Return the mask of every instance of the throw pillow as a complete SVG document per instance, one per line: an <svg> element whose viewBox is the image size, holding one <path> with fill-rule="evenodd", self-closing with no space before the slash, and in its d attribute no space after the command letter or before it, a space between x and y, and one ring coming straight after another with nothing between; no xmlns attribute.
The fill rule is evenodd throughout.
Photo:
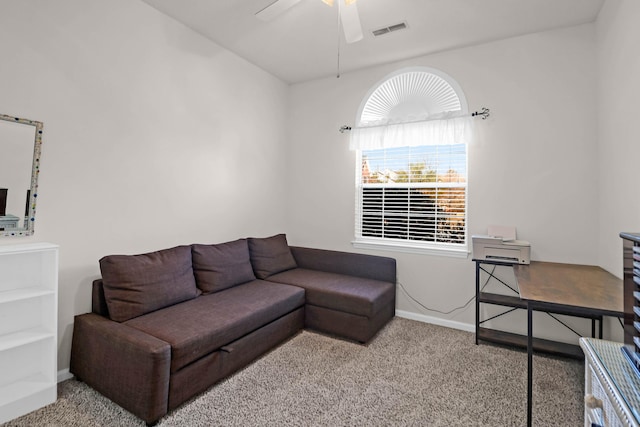
<svg viewBox="0 0 640 427"><path fill-rule="evenodd" d="M192 245L192 253L194 273L197 287L204 293L212 293L251 281L256 279L251 264L248 244L246 239L240 239L235 241L212 245L206 245L196 244Z"/></svg>
<svg viewBox="0 0 640 427"><path fill-rule="evenodd" d="M251 262L256 276L260 279L264 279L274 274L298 267L291 252L284 234L280 234L266 238L248 238Z"/></svg>
<svg viewBox="0 0 640 427"><path fill-rule="evenodd" d="M192 267L191 252L191 246L181 246L173 248L139 255L112 255L104 257L99 261L104 285L104 292L110 317L114 321L122 322L159 309L164 307L195 298L201 293L196 286Z"/></svg>

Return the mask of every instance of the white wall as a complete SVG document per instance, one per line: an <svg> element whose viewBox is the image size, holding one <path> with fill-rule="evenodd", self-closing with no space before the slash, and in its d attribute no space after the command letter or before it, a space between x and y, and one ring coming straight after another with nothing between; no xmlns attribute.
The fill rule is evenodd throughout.
<svg viewBox="0 0 640 427"><path fill-rule="evenodd" d="M46 241L61 244L60 283L60 369L68 367L73 315L90 310L90 282L99 275L97 259L109 253L137 253L190 242L218 242L248 235L267 235L286 230L291 243L352 251L355 155L347 150L348 136L337 133L338 126L354 123L359 103L372 86L399 67L422 65L441 69L460 83L472 109L491 107L492 117L478 123L479 141L469 149L469 234L482 233L489 223L517 224L520 238L532 241L534 259L578 263L598 263L616 274L621 268L618 231L637 231L637 200L631 199L631 171L639 149L631 134L640 86L636 78L640 65L634 42L640 35L637 26L640 4L633 0L607 0L596 26L588 25L520 37L437 54L288 87L280 81L140 2L84 0L30 1L4 3L0 19L0 37L5 41L0 69L0 112L45 122L45 131L36 232L32 238L3 239L0 244ZM445 311L464 304L473 294L474 266L470 260L375 251L398 259L399 278L406 289L426 306ZM420 308L399 291L398 309L437 321L473 324L474 306L447 316ZM553 338L557 328L551 323L545 332Z"/></svg>
<svg viewBox="0 0 640 427"><path fill-rule="evenodd" d="M592 264L597 262L597 249L594 243L598 215L596 129L596 80L595 25L589 24L570 28L534 34L426 56L342 75L339 79L329 78L292 86L290 108L288 234L292 243L343 250L353 250L355 190L355 154L347 150L348 136L337 132L341 125L354 123L358 107L369 89L391 72L407 66L429 66L447 73L461 85L471 109L491 108L491 118L477 121L479 139L469 150L469 234L483 234L489 224L517 225L519 238L531 241L533 260ZM376 251L371 253L396 257L399 280L412 296L428 307L446 311L464 305L474 294L474 266L470 259ZM474 305L447 315L422 309L399 291L397 309L414 314L432 316L431 320L459 322L468 327L474 322ZM543 336L555 337L564 334L553 322ZM590 322L575 320L585 326L585 333L590 333ZM522 331L526 324L521 319Z"/></svg>
<svg viewBox="0 0 640 427"><path fill-rule="evenodd" d="M637 124L640 113L640 55L638 45L640 38L640 3L636 0L607 0L597 20L598 90L598 140L599 186L601 197L599 205L599 227L598 251L600 265L621 275L622 269L622 246L619 232L640 232L640 199L638 195L637 174L640 156L640 141Z"/></svg>
<svg viewBox="0 0 640 427"><path fill-rule="evenodd" d="M284 155L287 85L137 0L60 0L55 2L28 0L3 3L0 15L0 39L5 41L0 69L0 113L44 121L43 148L35 236L28 238L4 238L0 244L48 241L60 245L59 369L68 367L74 314L90 311L90 282L99 275L98 258L113 253L140 253L193 242L215 243L250 235L270 235L284 230Z"/></svg>

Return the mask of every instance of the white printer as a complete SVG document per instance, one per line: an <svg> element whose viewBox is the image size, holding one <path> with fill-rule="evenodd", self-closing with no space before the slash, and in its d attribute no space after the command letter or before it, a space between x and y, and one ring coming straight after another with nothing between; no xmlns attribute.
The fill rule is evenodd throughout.
<svg viewBox="0 0 640 427"><path fill-rule="evenodd" d="M531 246L529 242L515 239L515 227L490 226L488 230L488 235L472 235L472 241L473 259L495 261L522 264L530 264L530 258Z"/></svg>

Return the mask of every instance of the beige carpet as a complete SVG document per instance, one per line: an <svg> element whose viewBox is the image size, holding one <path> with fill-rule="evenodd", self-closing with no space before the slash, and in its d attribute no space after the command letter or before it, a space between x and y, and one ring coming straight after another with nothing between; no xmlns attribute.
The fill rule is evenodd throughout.
<svg viewBox="0 0 640 427"><path fill-rule="evenodd" d="M474 334L404 319L396 318L366 346L304 331L237 374L213 387L163 418L158 426L393 426L526 426L526 352L484 344L474 345ZM583 426L583 363L575 360L547 357L535 355L534 360L534 426ZM132 426L144 423L83 384L72 380L60 384L58 402L6 424L6 426Z"/></svg>

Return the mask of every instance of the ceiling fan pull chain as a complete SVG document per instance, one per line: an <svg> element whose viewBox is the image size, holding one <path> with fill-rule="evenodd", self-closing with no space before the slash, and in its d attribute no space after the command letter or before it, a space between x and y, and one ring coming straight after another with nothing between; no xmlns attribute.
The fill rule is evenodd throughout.
<svg viewBox="0 0 640 427"><path fill-rule="evenodd" d="M339 0L337 10L338 8L337 19L337 69L336 78L340 78L340 43L341 15L341 1Z"/></svg>

